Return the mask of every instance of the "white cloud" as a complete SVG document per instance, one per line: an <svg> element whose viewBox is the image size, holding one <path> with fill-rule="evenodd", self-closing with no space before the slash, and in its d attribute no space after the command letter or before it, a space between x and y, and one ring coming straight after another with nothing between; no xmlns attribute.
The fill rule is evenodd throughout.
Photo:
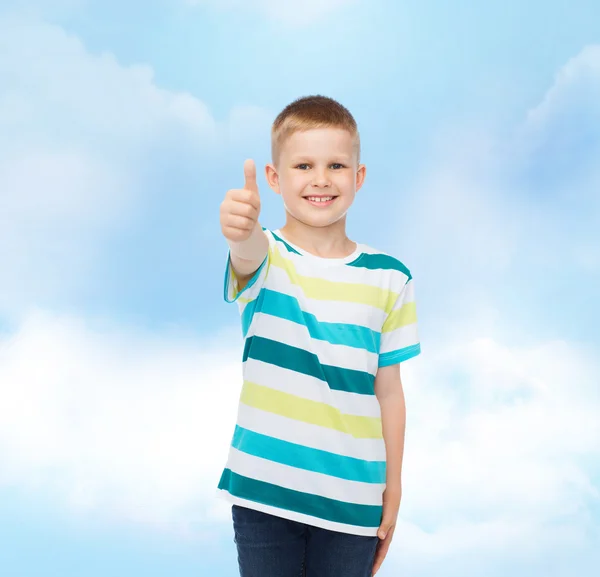
<svg viewBox="0 0 600 577"><path fill-rule="evenodd" d="M172 531L198 539L198 530L226 510L214 499L215 489L232 433L241 381L239 338L223 334L214 343L235 342L233 347L212 346L185 335L151 335L96 321L90 322L33 311L15 333L0 342L0 481L44 494L79 513L153 525L160 531ZM404 551L416 564L420 555L448 558L485 549L495 555L507 547L526 552L567 532L581 546L586 522L587 502L600 496L587 464L600 458L600 394L597 389L598 364L592 355L561 341L512 347L485 336L427 348L427 356L404 368L409 414L402 521L398 537Z"/></svg>
<svg viewBox="0 0 600 577"><path fill-rule="evenodd" d="M160 129L169 123L177 123L204 139L214 137L215 124L205 104L186 93L173 93L155 86L152 68L145 65L121 66L112 54L91 55L77 38L67 34L59 27L40 22L8 18L0 19L0 29L5 47L0 56L0 68L4 76L1 124L8 129L23 128L27 138L36 137L35 141L45 141L45 136L52 135L54 144L60 144L91 135L105 144L109 143L120 151L128 145L139 145L150 138L160 137ZM20 143L24 135L18 133ZM24 119L30 122L23 126Z"/></svg>
<svg viewBox="0 0 600 577"><path fill-rule="evenodd" d="M92 272L97 253L111 235L136 222L146 195L159 169L169 174L175 163L188 162L205 166L235 143L233 126L249 140L256 127L256 117L267 117L260 109L235 108L224 122L216 122L205 104L193 95L166 90L156 85L152 68L145 65L122 66L112 54L91 54L80 40L58 27L37 20L0 16L0 33L2 48L0 54L0 315L18 315L32 302L50 302L59 297L66 301L87 283L96 281Z"/></svg>
<svg viewBox="0 0 600 577"><path fill-rule="evenodd" d="M407 481L411 486L411 465L416 488L425 482L428 490L413 495L412 506L421 516L461 521L477 516L492 517L502 510L502 515L517 518L526 515L530 521L536 520L541 528L549 517L579 513L586 498L598 498L600 494L586 470L586 461L600 456L600 425L595 416L600 408L600 392L597 387L600 369L592 350L585 352L565 342L548 342L533 345L501 344L487 335L434 348L416 382L426 384L411 392L415 395L413 445L409 450Z"/></svg>
<svg viewBox="0 0 600 577"><path fill-rule="evenodd" d="M222 10L257 10L270 19L288 26L304 26L315 22L329 15L339 9L346 9L357 3L359 0L252 0L248 1L238 0L187 0L188 4L195 5L209 5Z"/></svg>
<svg viewBox="0 0 600 577"><path fill-rule="evenodd" d="M525 284L547 291L549 286L568 288L569 273L574 269L591 277L598 271L600 204L600 164L597 160L600 153L600 46L589 46L565 65L539 104L524 115L523 122L515 129L500 136L463 125L442 134L432 153L431 160L410 191L402 195L407 235L421 251L413 260L428 264L421 277L424 285L443 286L454 308L467 314L475 308L488 308L490 298L517 299L519 288ZM447 309L448 303L439 299L440 305ZM595 285L578 287L585 291ZM600 314L598 307L589 314Z"/></svg>
<svg viewBox="0 0 600 577"><path fill-rule="evenodd" d="M7 17L0 20L3 49L0 53L0 245L0 313L8 314L40 298L49 298L64 291L75 290L86 274L102 236L123 226L130 221L145 184L140 165L168 131L178 131L183 141L203 149L216 140L216 125L204 104L190 95L169 92L155 86L152 70L146 66L122 67L111 54L90 55L77 38L68 35L60 28L42 23Z"/></svg>
<svg viewBox="0 0 600 577"><path fill-rule="evenodd" d="M28 315L15 333L0 340L0 482L42 493L76 511L142 522L185 533L191 524L202 524L216 504L211 501L231 437L240 385L239 349L219 349L185 335L146 335L101 322L86 323L78 318L56 316L37 310ZM239 343L239 333L234 336L222 334L221 339Z"/></svg>
<svg viewBox="0 0 600 577"><path fill-rule="evenodd" d="M527 121L529 128L544 131L558 121L579 118L581 122L594 121L592 127L597 128L600 121L600 45L589 45L562 67L557 74L553 85L539 104L529 111ZM574 128L581 129L581 125Z"/></svg>
<svg viewBox="0 0 600 577"><path fill-rule="evenodd" d="M554 82L539 104L528 111L526 120L516 136L518 140L514 148L516 154L522 155L524 168L539 178L544 191L551 193L557 189L568 190L578 203L583 213L593 210L596 217L600 218L600 164L598 160L600 153L600 45L589 45L562 67L556 75Z"/></svg>

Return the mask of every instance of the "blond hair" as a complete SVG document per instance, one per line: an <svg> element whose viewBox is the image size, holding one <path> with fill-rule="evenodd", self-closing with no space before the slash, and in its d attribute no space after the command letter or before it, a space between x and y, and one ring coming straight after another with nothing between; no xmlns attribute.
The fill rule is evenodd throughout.
<svg viewBox="0 0 600 577"><path fill-rule="evenodd" d="M334 99L319 95L298 98L286 106L279 114L272 125L271 138L271 149L273 162L277 163L283 143L295 132L321 128L338 128L347 130L354 138L354 144L357 156L357 162L360 162L360 138L356 121L348 109Z"/></svg>

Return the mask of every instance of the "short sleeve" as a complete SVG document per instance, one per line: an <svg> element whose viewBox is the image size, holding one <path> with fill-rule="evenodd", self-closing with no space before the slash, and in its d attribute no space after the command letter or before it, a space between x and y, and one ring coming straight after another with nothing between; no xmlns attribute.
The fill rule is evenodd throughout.
<svg viewBox="0 0 600 577"><path fill-rule="evenodd" d="M404 286L398 296L382 327L379 356L379 367L392 365L400 363L418 355L421 351L420 343L418 335L416 308L413 280L411 276Z"/></svg>
<svg viewBox="0 0 600 577"><path fill-rule="evenodd" d="M243 295L244 302L249 302L255 299L258 295L264 283L268 273L271 258L272 244L271 236L265 229L269 242L269 249L267 254L260 266L240 292L238 282L231 261L231 253L229 252L227 258L224 283L224 300L229 303L236 302Z"/></svg>

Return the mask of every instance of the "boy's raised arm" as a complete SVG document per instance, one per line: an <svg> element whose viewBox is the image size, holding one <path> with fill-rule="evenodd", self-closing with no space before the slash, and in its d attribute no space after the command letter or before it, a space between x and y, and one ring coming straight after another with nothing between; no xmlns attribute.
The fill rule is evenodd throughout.
<svg viewBox="0 0 600 577"><path fill-rule="evenodd" d="M256 179L256 168L253 160L247 160L244 164L245 183L243 189L232 189L227 192L225 198L220 207L220 220L222 232L227 241L230 248L231 263L238 282L238 288L241 290L263 262L268 253L268 239L258 221L260 210L260 197Z"/></svg>

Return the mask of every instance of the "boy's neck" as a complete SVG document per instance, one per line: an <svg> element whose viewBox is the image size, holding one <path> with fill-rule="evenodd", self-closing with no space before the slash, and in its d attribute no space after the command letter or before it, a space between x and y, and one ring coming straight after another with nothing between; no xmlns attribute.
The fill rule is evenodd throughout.
<svg viewBox="0 0 600 577"><path fill-rule="evenodd" d="M305 251L319 257L326 258L343 258L353 253L357 245L346 236L346 218L345 216L337 222L327 227L313 227L299 221L287 214L286 225L279 230L287 240Z"/></svg>

